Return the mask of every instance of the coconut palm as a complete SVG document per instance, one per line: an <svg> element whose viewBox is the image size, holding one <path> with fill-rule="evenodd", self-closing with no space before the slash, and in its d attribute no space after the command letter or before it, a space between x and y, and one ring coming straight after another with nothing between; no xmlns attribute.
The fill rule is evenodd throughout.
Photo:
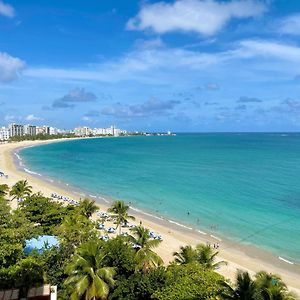
<svg viewBox="0 0 300 300"><path fill-rule="evenodd" d="M174 252L173 255L175 257L174 261L179 264L185 264L197 261L197 252L192 246L188 245L186 246L181 246L179 252Z"/></svg>
<svg viewBox="0 0 300 300"><path fill-rule="evenodd" d="M259 271L255 276L256 280L255 281L257 288L258 291L263 300L282 300L295 299L295 296L289 292L286 285L282 280L280 276L275 274L264 272L266 271Z"/></svg>
<svg viewBox="0 0 300 300"><path fill-rule="evenodd" d="M22 181L18 181L12 188L10 192L10 196L13 196L12 200L16 198L18 199L30 196L30 195L32 191L32 186L29 185L27 180L20 180Z"/></svg>
<svg viewBox="0 0 300 300"><path fill-rule="evenodd" d="M248 272L238 271L237 273L235 287L233 288L227 283L223 282L221 283L225 288L225 292L222 293L222 298L224 299L237 300L255 300L259 299L258 296L257 288L255 282L251 278Z"/></svg>
<svg viewBox="0 0 300 300"><path fill-rule="evenodd" d="M129 206L124 203L124 201L120 200L118 200L113 203L113 205L108 210L108 212L112 213L112 217L116 220L117 228L119 228L119 234L121 234L121 225L128 222L128 219L134 220L136 219L132 216L128 214Z"/></svg>
<svg viewBox="0 0 300 300"><path fill-rule="evenodd" d="M73 284L74 286L74 291L71 296L71 299L100 300L104 300L108 297L110 288L114 286L114 281L115 269L111 267L107 267L103 265L103 261L106 256L101 252L101 248L100 244L94 241L89 241L78 248L72 260L67 269L69 276L66 281L66 285Z"/></svg>
<svg viewBox="0 0 300 300"><path fill-rule="evenodd" d="M98 208L94 201L87 198L86 198L82 200L81 200L79 205L78 208L78 209L80 213L81 214L87 218L90 218L94 212L95 213L98 209Z"/></svg>
<svg viewBox="0 0 300 300"><path fill-rule="evenodd" d="M162 265L163 261L160 256L155 253L152 249L158 246L161 241L157 239L151 239L149 233L150 233L148 229L141 226L137 226L132 229L133 235L129 236L129 239L133 244L136 249L136 253L135 256L137 263L136 269L137 271L141 270L143 273L147 273L149 270Z"/></svg>
<svg viewBox="0 0 300 300"><path fill-rule="evenodd" d="M9 188L7 184L0 184L0 198L4 198L7 194L9 190Z"/></svg>
<svg viewBox="0 0 300 300"><path fill-rule="evenodd" d="M221 261L215 262L217 256L219 252L214 252L212 248L208 245L202 244L196 245L197 257L198 255L197 260L200 264L204 265L207 269L210 269L214 270L218 268L222 265L227 265L227 262L223 261Z"/></svg>

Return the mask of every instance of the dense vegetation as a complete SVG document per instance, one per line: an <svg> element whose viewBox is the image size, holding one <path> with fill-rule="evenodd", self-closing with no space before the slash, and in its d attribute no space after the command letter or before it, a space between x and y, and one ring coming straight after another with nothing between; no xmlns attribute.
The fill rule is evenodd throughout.
<svg viewBox="0 0 300 300"><path fill-rule="evenodd" d="M54 135L46 134L38 134L36 135L28 135L16 136L10 137L9 141L16 142L18 142L28 140L49 140L67 138L72 138L76 136L73 134L52 134Z"/></svg>
<svg viewBox="0 0 300 300"><path fill-rule="evenodd" d="M0 185L0 289L18 287L24 296L30 287L39 286L44 283L58 286L59 299L83 299L87 300L118 299L161 299L165 300L186 299L237 299L274 300L295 299L278 275L260 272L253 278L246 272L237 273L236 281L233 285L214 270L226 262L215 262L217 253L210 247L201 244L196 247L186 246L180 248L174 255L174 260L169 266L164 266L163 262L155 250L161 241L150 237L149 230L141 226L137 226L131 229L129 235L121 234L121 225L134 218L128 214L128 206L121 201L115 202L110 210L118 228L118 235L114 238L104 241L100 239L102 231L96 229L106 221L104 217L95 222L91 218L98 208L93 201L86 199L82 200L79 205L64 205L44 196L40 193L33 194L32 190L27 181L20 181L10 188L4 184ZM26 256L23 250L27 240L42 235L55 235L59 240L59 247L50 247L46 245L42 254L35 251ZM17 209L11 211L10 202L13 198L19 203Z"/></svg>

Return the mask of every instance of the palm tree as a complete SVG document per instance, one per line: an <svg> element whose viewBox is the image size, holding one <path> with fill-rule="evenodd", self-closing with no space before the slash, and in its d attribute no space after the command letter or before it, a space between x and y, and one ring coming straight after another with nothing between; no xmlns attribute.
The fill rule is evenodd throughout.
<svg viewBox="0 0 300 300"><path fill-rule="evenodd" d="M289 292L286 285L282 280L280 276L275 274L264 272L266 271L259 271L255 276L256 280L255 281L258 291L261 296L263 300L274 300L295 299L295 296Z"/></svg>
<svg viewBox="0 0 300 300"><path fill-rule="evenodd" d="M87 218L90 218L94 212L95 213L98 209L98 206L94 203L96 202L87 198L86 198L82 200L81 200L79 205L78 208L79 212L80 210L80 214L81 214Z"/></svg>
<svg viewBox="0 0 300 300"><path fill-rule="evenodd" d="M225 288L226 291L222 293L222 298L224 299L237 300L257 300L258 298L257 288L255 283L251 278L248 272L246 272L238 271L236 279L235 288L232 288L228 283L222 282L221 283Z"/></svg>
<svg viewBox="0 0 300 300"><path fill-rule="evenodd" d="M113 203L113 205L108 210L108 212L112 213L112 215L115 219L117 224L117 229L119 226L119 234L121 234L121 225L128 222L128 219L134 220L136 219L132 216L128 214L129 206L124 203L124 201L120 200L118 200Z"/></svg>
<svg viewBox="0 0 300 300"><path fill-rule="evenodd" d="M143 273L147 273L151 269L162 265L163 261L160 256L155 253L152 249L158 246L161 241L157 239L151 239L149 233L148 229L141 226L137 226L132 229L134 236L129 236L129 239L137 250L135 255L137 263L136 270L142 270Z"/></svg>
<svg viewBox="0 0 300 300"><path fill-rule="evenodd" d="M69 276L66 281L66 284L74 284L74 291L71 296L72 300L84 299L87 300L104 300L108 297L110 288L114 286L114 281L115 269L111 267L107 267L103 266L103 262L105 255L101 252L101 248L100 244L94 241L89 241L78 248L72 260L67 269Z"/></svg>
<svg viewBox="0 0 300 300"><path fill-rule="evenodd" d="M18 181L12 188L10 192L10 196L13 196L12 200L14 200L16 198L18 199L30 196L30 195L32 191L32 186L28 185L28 181L26 180L20 180L22 181Z"/></svg>
<svg viewBox="0 0 300 300"><path fill-rule="evenodd" d="M224 261L215 262L216 256L217 256L219 252L214 252L212 248L208 245L200 244L196 246L197 256L197 260L200 264L204 265L207 269L211 269L214 270L218 268L222 265L227 265L227 263L228 262Z"/></svg>
<svg viewBox="0 0 300 300"><path fill-rule="evenodd" d="M179 252L174 252L173 255L175 257L174 261L179 264L185 264L197 261L197 252L192 246L188 245L186 246L181 246Z"/></svg>
<svg viewBox="0 0 300 300"><path fill-rule="evenodd" d="M9 188L7 184L0 184L0 198L4 198L7 194L9 190Z"/></svg>

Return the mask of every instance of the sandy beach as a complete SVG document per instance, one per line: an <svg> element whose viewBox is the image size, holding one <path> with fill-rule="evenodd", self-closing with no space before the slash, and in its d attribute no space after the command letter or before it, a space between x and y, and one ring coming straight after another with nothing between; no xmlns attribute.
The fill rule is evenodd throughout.
<svg viewBox="0 0 300 300"><path fill-rule="evenodd" d="M247 270L252 274L261 270L280 274L291 290L293 290L300 296L300 266L295 264L290 264L267 252L254 247L245 247L223 239L220 241L218 237L215 237L206 232L201 232L181 226L175 223L133 210L132 213L136 218L136 223L140 223L163 236L163 241L157 249L158 253L166 263L173 259L172 254L174 251L178 251L179 247L188 244L195 245L200 242L220 243L219 255L219 259L228 261L228 265L221 268L218 272L233 280L238 269ZM15 143L0 144L0 170L9 176L8 178L0 177L0 184L5 183L11 186L21 179L27 179L35 192L41 191L46 196L50 197L50 194L54 192L75 199L82 197L76 191L71 188L66 188L44 180L40 177L27 173L15 164L16 157L14 154L18 148L26 147L45 143L59 142L55 141L27 141ZM108 204L95 198L100 207L101 211L106 211ZM58 140L63 143L65 140Z"/></svg>

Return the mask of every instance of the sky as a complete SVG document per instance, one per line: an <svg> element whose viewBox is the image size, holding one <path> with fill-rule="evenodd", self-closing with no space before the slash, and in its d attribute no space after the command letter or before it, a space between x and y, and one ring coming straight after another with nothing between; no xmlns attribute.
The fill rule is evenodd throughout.
<svg viewBox="0 0 300 300"><path fill-rule="evenodd" d="M76 126L107 127L113 124L126 130L188 132L249 132L300 131L300 0L197 0L147 1L101 0L0 0L0 126L14 122L39 125L47 124L60 128L72 128Z"/></svg>

